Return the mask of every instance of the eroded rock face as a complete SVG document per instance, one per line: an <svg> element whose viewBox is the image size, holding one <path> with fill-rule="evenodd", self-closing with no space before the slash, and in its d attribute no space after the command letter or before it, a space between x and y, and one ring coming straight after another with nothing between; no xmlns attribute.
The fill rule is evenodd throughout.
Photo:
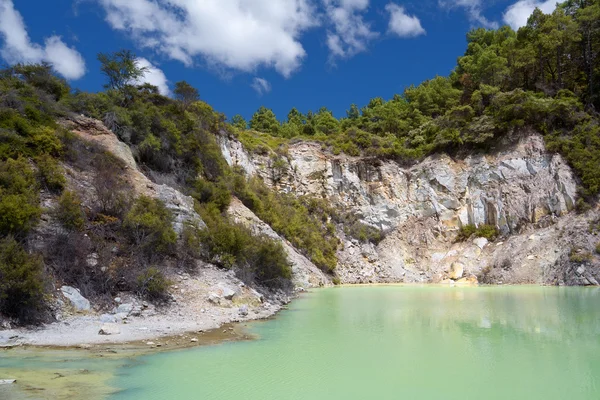
<svg viewBox="0 0 600 400"><path fill-rule="evenodd" d="M129 146L119 140L117 136L100 121L82 116L74 116L69 119L60 121L61 124L86 141L94 143L111 153L124 163L125 169L122 176L132 187L136 195L144 195L162 200L175 217L174 228L177 233L181 233L186 222L192 223L201 228L206 226L199 215L195 212L193 198L185 195L172 187L164 184L156 184L146 177L139 169Z"/></svg>
<svg viewBox="0 0 600 400"><path fill-rule="evenodd" d="M249 156L238 141L222 139L222 146L230 164L241 166L248 174L259 173L267 183L279 190L304 195L325 196L337 206L361 216L364 221L382 229L392 229L413 217L421 218L434 217L450 230L468 224L488 224L496 226L505 233L515 232L524 223L536 222L546 215L563 215L573 208L576 195L576 183L569 168L560 155L547 153L541 136L533 134L523 138L507 150L493 155L472 155L463 160L454 160L446 155L431 156L410 168L403 168L395 162L326 154L320 144L303 142L290 146L286 170L274 181L268 156Z"/></svg>
<svg viewBox="0 0 600 400"><path fill-rule="evenodd" d="M570 213L576 201L576 181L571 170L560 155L546 152L542 136L531 132L519 139L497 145L502 149L488 154L473 154L459 160L444 154L433 155L410 167L404 167L396 162L329 154L317 143L301 142L290 145L284 168L274 173L270 156L250 154L235 139L222 137L221 145L229 163L243 168L247 174L259 174L268 185L279 191L326 198L329 203L340 211L357 215L364 222L388 232L386 238L377 245L360 243L339 232L342 245L338 253L339 264L336 272L344 283L409 282L442 282L454 263L463 264L463 276L471 278L476 275L491 283L559 283L595 282L600 274L600 270L586 269L587 276L577 277L576 268L568 269L566 261L570 248L580 242L589 242L584 229L592 215L577 217ZM501 243L490 243L482 238L455 244L456 231L466 224L495 226L508 240ZM558 225L575 233L568 238L556 229ZM533 232L541 232L542 241L532 242L529 238Z"/></svg>
<svg viewBox="0 0 600 400"><path fill-rule="evenodd" d="M289 242L278 235L272 228L262 221L249 209L239 200L234 198L231 203L227 212L236 222L241 223L251 228L254 233L268 236L280 242L283 246L292 265L293 281L295 287L307 289L310 288L331 285L331 279L316 267L313 263L291 246Z"/></svg>

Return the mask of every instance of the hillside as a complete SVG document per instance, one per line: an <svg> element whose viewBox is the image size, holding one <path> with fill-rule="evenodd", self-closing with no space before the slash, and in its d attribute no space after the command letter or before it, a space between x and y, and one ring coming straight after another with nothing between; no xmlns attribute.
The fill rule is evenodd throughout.
<svg viewBox="0 0 600 400"><path fill-rule="evenodd" d="M92 323L117 321L124 298L133 307L125 312L127 319L192 315L199 324L269 316L285 303L293 292L334 283L423 282L455 284L494 283L528 283L562 285L597 285L600 280L600 214L597 203L600 186L600 129L596 110L600 107L600 3L596 2L564 2L550 16L537 11L517 33L505 26L497 30L476 29L467 35L468 48L449 77L435 77L387 101L377 97L361 108L352 104L345 118L337 119L325 108L304 114L293 108L284 122L262 106L247 125L241 116L227 118L199 99L198 91L183 81L176 84L175 98L163 97L155 86L130 84L143 70L128 50L100 56L108 82L104 92L90 93L73 90L46 65L16 65L0 71L0 322L5 326L55 321L76 313L68 299L71 287L91 303ZM201 309L214 314L203 318Z"/></svg>

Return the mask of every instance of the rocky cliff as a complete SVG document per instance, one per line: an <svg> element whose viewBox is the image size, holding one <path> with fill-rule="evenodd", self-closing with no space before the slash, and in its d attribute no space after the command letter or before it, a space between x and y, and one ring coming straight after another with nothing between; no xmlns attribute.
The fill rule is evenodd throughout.
<svg viewBox="0 0 600 400"><path fill-rule="evenodd" d="M347 238L340 229L339 234L343 244L338 254L340 262L337 273L343 283L398 282L438 282L453 278L451 282L473 282L476 278L492 283L597 284L600 274L598 259L593 254L595 237L589 230L590 221L597 219L597 210L580 217L572 213L577 197L577 183L572 171L560 155L547 152L542 137L534 132L525 132L521 136L509 138L488 153L473 153L457 159L441 153L408 167L392 161L329 154L319 143L299 142L290 145L285 156L251 154L236 138L223 136L220 143L224 156L230 164L239 166L249 175L258 174L274 189L295 194L323 197L334 207L355 214L365 223L386 232L386 238L376 246ZM461 243L455 241L457 231L465 225L493 225L501 232L501 238L492 244L481 238ZM573 254L583 254L584 263L573 263Z"/></svg>

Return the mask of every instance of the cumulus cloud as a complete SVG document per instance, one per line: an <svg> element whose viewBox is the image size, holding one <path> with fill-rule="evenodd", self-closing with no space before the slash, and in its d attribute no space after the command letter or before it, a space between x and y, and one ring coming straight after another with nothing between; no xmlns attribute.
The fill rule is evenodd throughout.
<svg viewBox="0 0 600 400"><path fill-rule="evenodd" d="M528 19L536 8L538 8L543 12L547 14L552 13L556 7L557 0L540 1L532 0L520 0L507 8L503 16L503 21L513 29L517 30L521 27L526 25Z"/></svg>
<svg viewBox="0 0 600 400"><path fill-rule="evenodd" d="M148 83L157 87L158 87L160 93L166 96L170 96L171 93L166 76L163 71L155 66L145 58L138 58L137 61L139 67L144 67L148 69L142 78L138 79L136 83L139 84Z"/></svg>
<svg viewBox="0 0 600 400"><path fill-rule="evenodd" d="M491 28L495 29L499 27L497 22L488 20L483 14L483 8L481 0L439 0L439 4L443 7L450 8L464 8L466 11L472 23L480 25L487 28Z"/></svg>
<svg viewBox="0 0 600 400"><path fill-rule="evenodd" d="M333 58L347 58L366 50L370 40L376 38L379 34L371 29L370 24L364 20L364 15L368 9L369 4L369 0L323 0L326 16L326 20L330 22L330 27L327 33L327 45Z"/></svg>
<svg viewBox="0 0 600 400"><path fill-rule="evenodd" d="M0 33L4 40L0 52L0 56L7 62L11 64L18 63L39 63L43 61L51 63L56 71L68 79L76 80L82 77L86 71L84 59L79 52L73 48L68 47L59 36L51 36L45 40L44 46L31 42L27 32L25 24L21 15L14 7L12 0L0 0Z"/></svg>
<svg viewBox="0 0 600 400"><path fill-rule="evenodd" d="M251 86L258 94L260 96L267 93L271 91L271 85L267 80L262 78L256 77L253 81L251 85Z"/></svg>
<svg viewBox="0 0 600 400"><path fill-rule="evenodd" d="M389 12L390 16L388 31L393 33L401 37L415 37L426 33L422 27L420 21L417 17L406 14L404 7L399 6L393 3L389 3L385 8Z"/></svg>
<svg viewBox="0 0 600 400"><path fill-rule="evenodd" d="M236 70L250 72L259 67L272 67L287 78L299 67L306 53L299 39L303 32L318 24L317 13L310 0L254 0L248 1L228 0L97 0L105 10L108 23L115 29L127 32L142 46L154 49L172 59L178 60L192 66L199 55L209 64ZM359 0L345 0L353 3Z"/></svg>

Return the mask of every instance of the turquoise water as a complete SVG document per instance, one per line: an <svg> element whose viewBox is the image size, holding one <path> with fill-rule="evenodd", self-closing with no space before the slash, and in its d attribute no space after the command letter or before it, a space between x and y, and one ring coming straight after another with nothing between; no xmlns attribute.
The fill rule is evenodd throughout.
<svg viewBox="0 0 600 400"><path fill-rule="evenodd" d="M249 329L260 339L155 354L129 359L90 358L85 352L4 353L11 357L0 356L0 376L17 371L37 371L25 392L0 392L1 399L72 399L147 400L186 399L237 400L405 399L440 400L444 399L563 400L600 400L600 288L510 287L455 288L399 286L325 288L303 296L272 320L250 324ZM51 391L52 385L66 379L68 391Z"/></svg>
<svg viewBox="0 0 600 400"><path fill-rule="evenodd" d="M319 290L295 302L275 319L252 325L252 331L260 336L260 340L227 344L142 357L121 370L112 385L124 389L109 399L203 399L288 400L303 399L470 399L557 400L600 399L600 291L596 289L574 288L506 287L457 288L380 286L376 287L348 287Z"/></svg>

